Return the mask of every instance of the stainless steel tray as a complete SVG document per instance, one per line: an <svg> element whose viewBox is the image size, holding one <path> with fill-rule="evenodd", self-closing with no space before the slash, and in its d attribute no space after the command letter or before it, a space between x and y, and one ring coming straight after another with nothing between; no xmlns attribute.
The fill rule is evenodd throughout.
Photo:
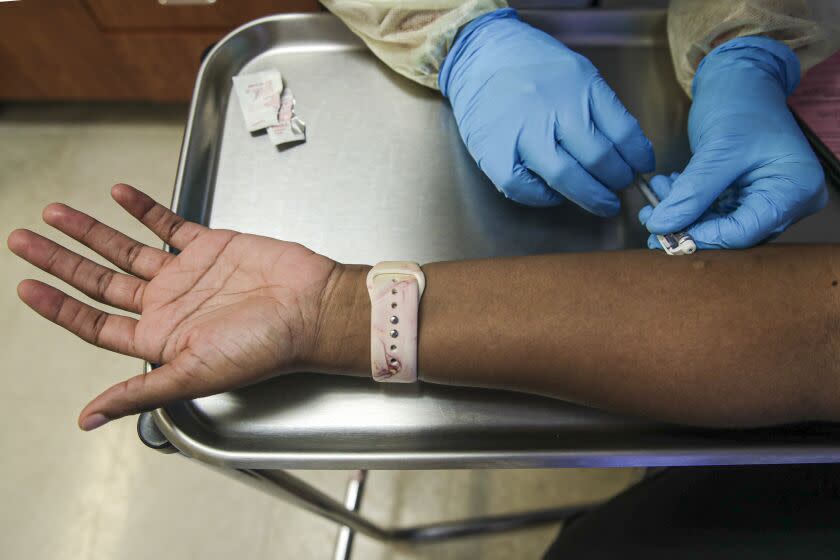
<svg viewBox="0 0 840 560"><path fill-rule="evenodd" d="M295 241L346 263L403 258L427 261L563 251L610 250L643 246L646 235L634 217L643 202L635 192L626 192L623 215L611 220L596 219L571 205L549 210L528 209L504 200L479 171L463 147L447 103L438 94L399 77L374 58L354 35L331 15L273 16L240 27L216 45L203 63L197 79L175 187L174 208L190 220ZM296 374L230 393L173 405L155 413L155 422L167 438L184 454L218 465L243 468L421 468L599 466L745 463L840 460L840 430L831 425L744 431L691 430L620 417L549 399L499 391L424 385L409 391L348 377ZM526 19L588 55L638 118L656 146L660 171L680 169L688 158L685 124L688 102L676 85L665 38L663 11L541 11L524 14ZM308 123L307 143L278 151L266 138L246 133L236 101L229 99L233 74L277 67L296 95L298 112ZM833 191L830 208L790 230L782 240L840 242L838 196Z"/></svg>

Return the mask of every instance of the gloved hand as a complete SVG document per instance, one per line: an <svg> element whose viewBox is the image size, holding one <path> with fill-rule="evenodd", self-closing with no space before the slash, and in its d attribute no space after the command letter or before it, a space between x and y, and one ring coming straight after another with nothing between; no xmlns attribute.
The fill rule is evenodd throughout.
<svg viewBox="0 0 840 560"><path fill-rule="evenodd" d="M780 233L793 223L825 206L827 197L822 168L786 105L786 98L798 84L800 69L797 57L785 44L764 37L744 37L731 40L710 52L699 65L693 83L693 104L689 113L688 134L693 157L656 208L644 207L638 216L650 232L659 234L687 230L699 248L742 248L751 246ZM648 243L650 247L660 247L653 234Z"/></svg>
<svg viewBox="0 0 840 560"><path fill-rule="evenodd" d="M441 90L450 100L463 141L482 170L506 196L520 203L535 206L557 205L567 198L593 213L603 216L615 215L621 203L613 191L629 186L636 172L651 171L654 167L654 151L635 118L631 116L589 60L569 49L553 38L519 20L514 9L502 9L477 18L461 30L441 68L439 82Z"/></svg>

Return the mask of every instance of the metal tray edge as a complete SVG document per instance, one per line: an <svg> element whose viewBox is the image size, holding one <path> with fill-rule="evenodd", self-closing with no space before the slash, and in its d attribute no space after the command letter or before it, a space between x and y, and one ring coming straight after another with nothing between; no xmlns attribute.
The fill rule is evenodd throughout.
<svg viewBox="0 0 840 560"><path fill-rule="evenodd" d="M185 434L174 425L164 409L156 409L153 414L156 425L172 444L185 456L212 465L225 468L290 469L356 469L360 468L394 470L426 469L517 468L546 468L691 466L771 464L832 463L840 461L840 444L831 446L806 446L794 449L782 446L754 447L716 447L699 450L644 450L573 450L466 452L342 452L338 453L225 451L212 447Z"/></svg>

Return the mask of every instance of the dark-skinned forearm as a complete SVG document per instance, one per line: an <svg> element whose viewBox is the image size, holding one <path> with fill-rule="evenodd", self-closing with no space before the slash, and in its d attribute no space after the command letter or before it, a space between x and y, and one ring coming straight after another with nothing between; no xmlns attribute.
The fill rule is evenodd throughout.
<svg viewBox="0 0 840 560"><path fill-rule="evenodd" d="M838 323L840 319L840 248L831 246L767 246L747 251L705 252L681 259L649 251L554 255L436 263L423 266L428 286L421 302L419 352L421 379L436 383L502 388L549 395L602 408L669 421L703 425L756 425L816 419L840 419L838 387ZM363 281L368 267L345 267L328 304L317 369L365 374L369 367L369 305Z"/></svg>

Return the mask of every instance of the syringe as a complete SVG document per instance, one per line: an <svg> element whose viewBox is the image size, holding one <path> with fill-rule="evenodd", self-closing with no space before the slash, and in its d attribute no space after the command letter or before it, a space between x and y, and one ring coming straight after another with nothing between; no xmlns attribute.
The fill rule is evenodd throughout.
<svg viewBox="0 0 840 560"><path fill-rule="evenodd" d="M663 248L668 255L689 255L695 252L697 247L692 237L687 232L679 231L681 232L670 233L662 235L657 234L657 238ZM636 184L641 192L650 204L655 207L659 204L659 200L655 193L643 175L639 174L637 178Z"/></svg>

